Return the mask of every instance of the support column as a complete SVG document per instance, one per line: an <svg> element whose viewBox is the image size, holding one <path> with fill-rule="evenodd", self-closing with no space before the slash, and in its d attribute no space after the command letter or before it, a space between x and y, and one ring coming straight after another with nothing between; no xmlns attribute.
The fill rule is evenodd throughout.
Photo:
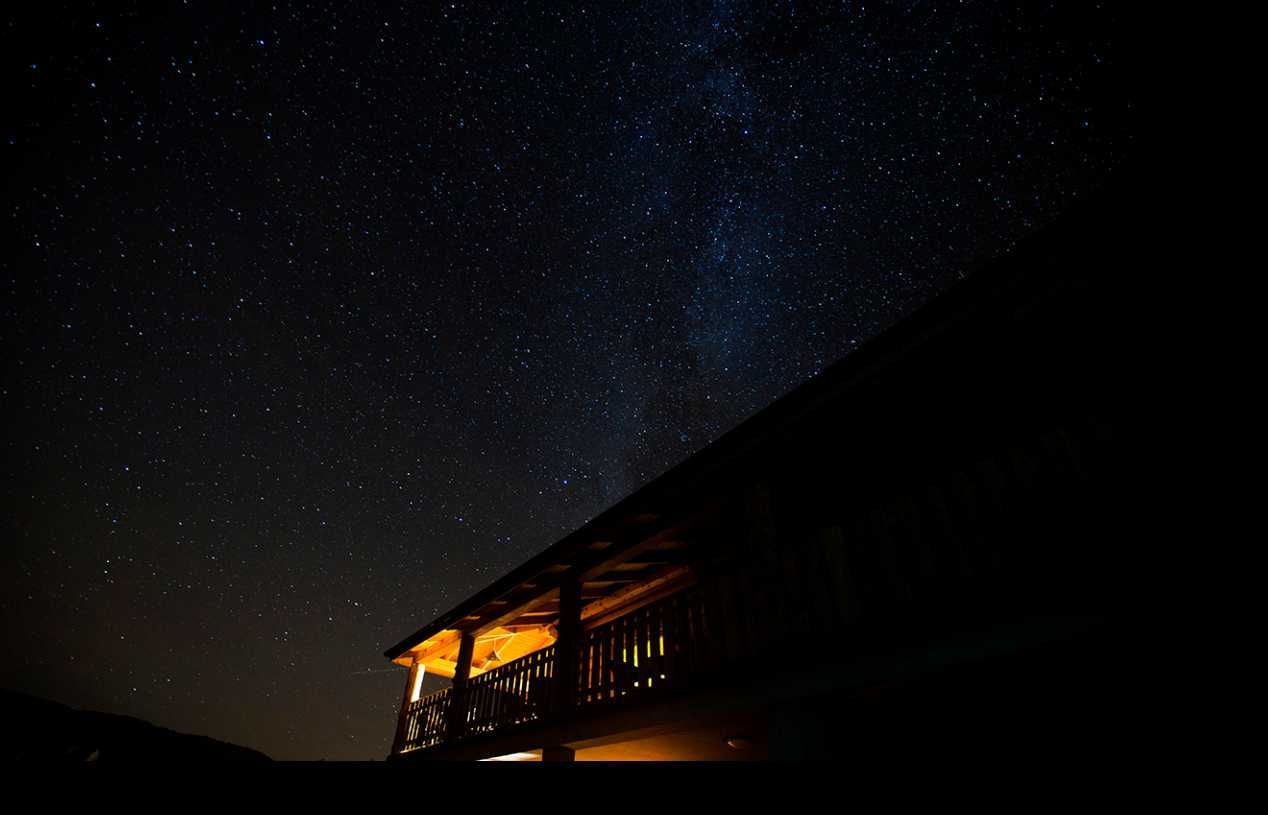
<svg viewBox="0 0 1268 815"><path fill-rule="evenodd" d="M785 591L782 556L773 521L771 489L765 481L758 481L742 488L737 496L738 505L728 537L735 537L743 554L732 582L732 610L738 622L742 616L749 622L734 632L737 651L730 656L741 658L766 651L787 636L786 622L789 603L798 600Z"/></svg>
<svg viewBox="0 0 1268 815"><path fill-rule="evenodd" d="M542 762L561 762L571 763L575 761L575 749L562 745L552 746L544 747L542 751Z"/></svg>
<svg viewBox="0 0 1268 815"><path fill-rule="evenodd" d="M447 729L447 741L457 740L464 735L467 716L467 688L475 642L475 636L464 632L461 637L457 663L455 668Z"/></svg>
<svg viewBox="0 0 1268 815"><path fill-rule="evenodd" d="M748 563L777 571L779 541L776 534L773 512L771 490L765 482L757 482L744 488L741 499L742 503L740 522L742 527L735 531Z"/></svg>
<svg viewBox="0 0 1268 815"><path fill-rule="evenodd" d="M404 746L407 733L408 719L408 710L411 703L418 700L422 681L425 671L425 666L415 661L409 669L399 716L397 730L392 749L393 754L399 753Z"/></svg>
<svg viewBox="0 0 1268 815"><path fill-rule="evenodd" d="M553 688L552 711L557 714L570 712L575 707L577 671L578 647L581 631L581 582L578 575L569 573L559 587L560 616L557 628L558 637L555 644L555 660L553 668Z"/></svg>

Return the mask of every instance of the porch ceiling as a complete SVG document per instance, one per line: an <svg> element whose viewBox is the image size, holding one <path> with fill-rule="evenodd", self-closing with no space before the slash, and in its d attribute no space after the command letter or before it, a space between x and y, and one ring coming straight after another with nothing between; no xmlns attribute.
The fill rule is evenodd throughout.
<svg viewBox="0 0 1268 815"><path fill-rule="evenodd" d="M624 537L612 536L573 548L568 556L559 553L551 560L536 558L389 650L386 655L399 664L409 664L419 652L435 648L439 642L449 642L455 656L460 633L472 633L478 638L492 631L522 627L544 628L557 622L559 615L558 585L576 575L582 583L582 605L595 603L656 578L660 574L689 562L694 553L694 532L717 515L718 506L709 505L678 522L657 527L655 515L631 520ZM446 653L426 657L440 666L454 657Z"/></svg>

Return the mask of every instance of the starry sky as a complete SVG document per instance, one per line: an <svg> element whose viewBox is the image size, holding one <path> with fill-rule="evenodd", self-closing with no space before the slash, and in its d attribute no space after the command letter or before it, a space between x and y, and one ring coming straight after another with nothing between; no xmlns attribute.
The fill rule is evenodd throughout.
<svg viewBox="0 0 1268 815"><path fill-rule="evenodd" d="M3 150L3 451L0 686L247 745L281 759L381 759L389 750L404 678L382 651L832 363L1098 186L1133 150L1134 94L1119 17L1091 4L916 3L890 6L756 2L265 4L52 3L5 15Z"/></svg>

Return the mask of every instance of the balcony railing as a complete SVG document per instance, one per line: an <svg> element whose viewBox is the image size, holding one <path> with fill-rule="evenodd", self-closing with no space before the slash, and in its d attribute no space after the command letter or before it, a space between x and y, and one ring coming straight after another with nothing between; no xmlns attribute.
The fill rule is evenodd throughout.
<svg viewBox="0 0 1268 815"><path fill-rule="evenodd" d="M706 609L705 593L693 588L663 599L583 633L579 642L575 675L575 708L588 708L646 696L689 684L693 678L722 659L715 622ZM492 732L547 718L552 713L555 649L553 645L471 678L462 690L444 689L408 705L402 752L435 746L440 743ZM450 711L455 698L462 700L465 713L460 722L452 724Z"/></svg>
<svg viewBox="0 0 1268 815"><path fill-rule="evenodd" d="M663 599L583 633L579 649L576 701L577 707L586 707L685 685L710 659L705 605L700 592L689 590Z"/></svg>
<svg viewBox="0 0 1268 815"><path fill-rule="evenodd" d="M985 609L1046 609L1050 603L1066 602L1065 574L1077 585L1082 563L1049 528L1058 513L1033 510L1036 496L1068 496L1071 504L1083 499L1084 484L1063 474L1080 472L1084 437L1073 428L1055 430L1023 447L1009 447L911 492L869 504L814 533L790 535L746 553L736 551L703 570L699 583L578 634L566 689L554 687L557 646L548 647L468 680L456 709L449 689L407 705L401 751L414 750L540 720L613 705L727 677L727 672L760 657L785 658L791 649L824 643L832 660L837 645L900 635L913 619L944 626L958 614L977 620ZM1029 501L1026 513L1004 513L1004 490L1013 490L1012 502ZM822 639L848 630L846 639Z"/></svg>
<svg viewBox="0 0 1268 815"><path fill-rule="evenodd" d="M401 752L434 746L445 740L449 712L451 701L451 689L447 688L410 703L405 711L406 721L404 736L400 748Z"/></svg>
<svg viewBox="0 0 1268 815"><path fill-rule="evenodd" d="M556 645L552 645L469 679L464 688L441 690L407 706L402 753L518 726L566 712L555 707L563 700L574 710L614 705L689 686L707 674L755 653L787 633L791 625L803 629L837 625L844 620L829 609L846 607L827 599L809 620L802 609L807 594L831 592L839 574L825 559L821 548L812 547L792 554L775 581L738 576L695 585L579 634L571 682L574 693L555 693ZM455 722L455 699L463 712ZM802 584L806 578L817 585L816 590ZM801 596L801 602L792 602L792 594Z"/></svg>
<svg viewBox="0 0 1268 815"><path fill-rule="evenodd" d="M462 735L484 733L539 719L543 716L549 704L555 649L552 645L471 678L462 692L466 701L466 719Z"/></svg>
<svg viewBox="0 0 1268 815"><path fill-rule="evenodd" d="M489 732L543 718L549 703L554 657L554 646L550 646L471 678L464 689L457 692L452 688L446 688L410 703L405 711L406 725L400 752L430 747L455 738ZM466 715L452 734L451 711L455 698L464 700Z"/></svg>

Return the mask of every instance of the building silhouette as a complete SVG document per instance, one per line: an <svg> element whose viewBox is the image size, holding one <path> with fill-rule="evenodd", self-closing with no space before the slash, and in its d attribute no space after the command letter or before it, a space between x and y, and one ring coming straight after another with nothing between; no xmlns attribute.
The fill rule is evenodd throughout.
<svg viewBox="0 0 1268 815"><path fill-rule="evenodd" d="M977 740L1052 751L1112 730L1130 688L1121 639L1128 543L1140 530L1142 462L1133 439L1143 405L1132 316L1142 272L1135 260L1134 188L1124 175L847 357L560 541L387 650L386 657L410 670L392 755L394 761L489 758L719 760L850 757ZM419 698L423 673L451 678L453 687Z"/></svg>

